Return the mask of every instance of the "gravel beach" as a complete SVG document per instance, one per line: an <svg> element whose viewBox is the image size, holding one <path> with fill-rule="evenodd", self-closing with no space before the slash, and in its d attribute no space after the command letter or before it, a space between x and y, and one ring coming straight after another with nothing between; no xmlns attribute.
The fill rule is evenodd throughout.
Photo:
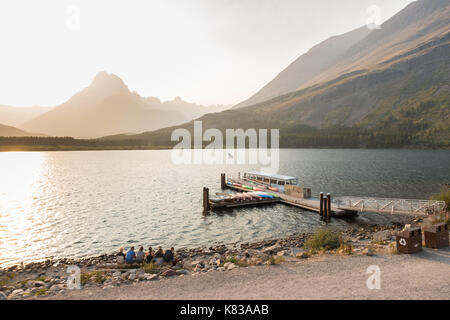
<svg viewBox="0 0 450 320"><path fill-rule="evenodd" d="M294 262L287 261L279 265L261 266L254 266L246 268L237 268L227 272L213 271L196 275L172 277L158 281L144 282L113 288L92 288L81 290L67 290L60 294L42 298L57 299L222 299L415 299L450 299L450 247L438 250L426 249L422 252L412 255L339 256L328 254ZM381 272L381 289L368 289L366 282L370 275L365 272L370 265L378 265Z"/></svg>

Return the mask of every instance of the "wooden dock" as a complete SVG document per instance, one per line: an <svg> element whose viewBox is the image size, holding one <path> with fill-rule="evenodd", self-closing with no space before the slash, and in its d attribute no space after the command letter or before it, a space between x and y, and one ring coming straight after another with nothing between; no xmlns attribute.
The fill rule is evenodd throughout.
<svg viewBox="0 0 450 320"><path fill-rule="evenodd" d="M308 211L319 213L321 220L329 221L329 217L350 217L355 215L359 212L369 212L399 214L405 214L417 216L427 216L432 213L442 211L446 206L445 201L429 200L405 199L400 199L365 197L339 197L332 201L330 193L325 196L322 192L319 199L310 198L311 194L310 188L304 188L294 185L286 183L283 192L278 192L279 188L273 188L274 184L262 182L258 180L254 180L255 175L264 177L266 176L254 173L250 173L250 180L244 174L244 178L235 179L227 177L222 172L221 177L221 185L222 189L228 188L240 192L237 194L210 199L208 187L203 189L203 207L205 211L228 208L235 208L245 206L250 206L279 203L295 206ZM276 175L274 178L289 182L294 178L287 176Z"/></svg>
<svg viewBox="0 0 450 320"><path fill-rule="evenodd" d="M229 209L247 206L255 206L280 203L297 207L309 211L315 212L322 215L320 219L329 220L329 217L347 217L356 215L357 211L339 208L329 200L330 204L326 204L326 209L323 205L328 202L326 198L322 203L322 207L320 199L305 199L285 194L286 193L268 190L264 192L274 198L264 199L254 195L247 198L220 197L215 199L209 199L209 188L203 188L203 207L205 211L214 210ZM249 187L257 187L257 184L247 180L233 179L226 179L225 174L221 174L221 185L222 189L226 188L241 192L241 195L245 193L258 193L258 191L242 187L243 184ZM241 186L235 185L236 183L240 184Z"/></svg>
<svg viewBox="0 0 450 320"><path fill-rule="evenodd" d="M303 199L297 198L278 192L270 191L270 193L275 194L280 198L275 201L270 202L272 203L277 202L298 207L304 210L320 213L320 199ZM335 205L331 203L331 217L347 217L355 215L358 212L355 210L348 210L339 208ZM228 184L232 181L225 181L225 187L234 190L244 192L252 192L252 190ZM256 202L252 205L264 204L264 202ZM243 181L241 182L248 185L252 183L247 181ZM233 207L238 207L241 205L236 205Z"/></svg>

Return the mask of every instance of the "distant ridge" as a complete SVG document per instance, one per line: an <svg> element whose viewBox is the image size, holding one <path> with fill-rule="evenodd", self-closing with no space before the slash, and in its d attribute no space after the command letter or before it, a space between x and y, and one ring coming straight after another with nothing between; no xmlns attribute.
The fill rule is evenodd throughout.
<svg viewBox="0 0 450 320"><path fill-rule="evenodd" d="M46 136L41 134L31 133L25 131L14 127L1 124L0 125L0 136L7 137L23 137L30 136L41 137Z"/></svg>
<svg viewBox="0 0 450 320"><path fill-rule="evenodd" d="M215 106L207 107L185 102L178 98L172 101L162 103L156 98L142 98L138 93L130 91L122 79L116 75L107 73L102 71L97 74L89 86L77 93L64 103L37 117L20 126L27 131L42 132L54 136L71 136L81 138L94 138L108 135L124 133L137 133L183 123L210 112L224 111L228 106Z"/></svg>
<svg viewBox="0 0 450 320"><path fill-rule="evenodd" d="M4 105L0 105L0 120L2 124L10 126L19 127L26 122L46 112L50 111L53 107L42 107L38 106L28 107L17 107Z"/></svg>

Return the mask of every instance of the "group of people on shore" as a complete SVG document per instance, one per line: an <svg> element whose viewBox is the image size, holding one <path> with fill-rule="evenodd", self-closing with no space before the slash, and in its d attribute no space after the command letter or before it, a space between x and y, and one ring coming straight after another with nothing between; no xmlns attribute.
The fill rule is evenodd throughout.
<svg viewBox="0 0 450 320"><path fill-rule="evenodd" d="M161 264L165 262L174 265L179 261L175 257L175 249L172 247L171 249L164 252L161 245L155 252L152 247L149 247L147 252L144 252L144 248L141 246L137 252L135 252L135 248L133 245L125 254L122 246L116 256L118 263L134 264L138 264L149 263L154 262L158 264Z"/></svg>

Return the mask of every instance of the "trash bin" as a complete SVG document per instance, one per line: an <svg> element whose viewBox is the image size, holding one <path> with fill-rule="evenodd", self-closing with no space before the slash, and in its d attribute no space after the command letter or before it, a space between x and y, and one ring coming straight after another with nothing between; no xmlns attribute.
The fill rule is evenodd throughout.
<svg viewBox="0 0 450 320"><path fill-rule="evenodd" d="M437 249L449 246L449 234L448 225L445 223L441 223L423 228L425 243L426 247L431 248Z"/></svg>
<svg viewBox="0 0 450 320"><path fill-rule="evenodd" d="M422 233L420 228L413 228L405 230L398 233L396 236L397 252L400 253L411 254L422 251Z"/></svg>

